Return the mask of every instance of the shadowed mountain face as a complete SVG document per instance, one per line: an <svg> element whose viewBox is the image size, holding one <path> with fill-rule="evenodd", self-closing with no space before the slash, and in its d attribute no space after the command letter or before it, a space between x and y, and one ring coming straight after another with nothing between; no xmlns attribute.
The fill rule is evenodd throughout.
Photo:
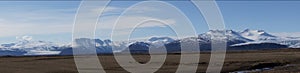
<svg viewBox="0 0 300 73"><path fill-rule="evenodd" d="M289 46L274 43L262 43L258 44L250 44L238 46L232 46L227 49L229 50L260 50L275 49L279 49L286 48Z"/></svg>
<svg viewBox="0 0 300 73"><path fill-rule="evenodd" d="M77 43L81 43L81 48L85 45L89 45L96 48L91 50L95 50L99 54L110 54L114 52L127 52L123 50L129 49L131 53L148 53L150 49L155 52L160 52L164 50L165 47L167 52L178 52L182 50L180 49L186 49L189 51L194 51L198 50L205 51L210 51L211 47L212 41L215 40L226 42L226 46L228 50L255 50L268 49L291 48L299 48L300 40L299 38L283 37L275 36L266 32L262 30L250 30L248 29L243 31L239 32L231 30L211 30L205 33L200 34L196 37L190 37L178 39L174 39L169 37L152 37L148 39L141 40L125 41L119 41L103 40L97 39L81 38L74 40L76 44ZM42 41L35 41L26 39L24 40L19 40L18 42L7 44L1 44L0 49L1 56L6 55L20 56L23 55L73 55L71 44L59 44L50 42ZM181 46L186 46L183 48ZM88 47L83 47L86 48Z"/></svg>
<svg viewBox="0 0 300 73"><path fill-rule="evenodd" d="M137 42L132 44L128 47L130 51L130 53L144 53L148 54L149 52L149 50L150 46L149 48L150 44L142 42Z"/></svg>

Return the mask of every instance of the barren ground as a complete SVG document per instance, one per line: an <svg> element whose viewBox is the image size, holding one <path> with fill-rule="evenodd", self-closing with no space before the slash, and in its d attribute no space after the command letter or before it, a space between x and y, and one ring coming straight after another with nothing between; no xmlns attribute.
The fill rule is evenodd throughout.
<svg viewBox="0 0 300 73"><path fill-rule="evenodd" d="M266 68L271 68L273 69L261 71L267 73L274 72L278 73L293 72L300 72L300 49L283 49L281 50L272 50L250 51L243 51L227 52L225 62L223 67L222 72L232 72L237 71L252 70ZM36 56L34 57L0 57L0 72L3 73L78 73L72 56ZM109 73L122 72L126 72L122 67L118 66L112 55L99 55L99 58L105 70ZM157 73L171 73L175 72L179 64L180 54L169 54L167 59L163 66ZM197 72L201 73L206 71L207 67L209 63L210 54L204 51L201 55L200 63L193 63L187 65L196 65L198 64L198 68ZM147 55L134 55L134 58L141 63L145 63L151 58Z"/></svg>

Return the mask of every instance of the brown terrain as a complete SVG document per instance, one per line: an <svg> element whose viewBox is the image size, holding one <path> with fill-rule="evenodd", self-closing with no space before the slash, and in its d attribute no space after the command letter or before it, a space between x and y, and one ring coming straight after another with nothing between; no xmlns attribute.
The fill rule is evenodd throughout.
<svg viewBox="0 0 300 73"><path fill-rule="evenodd" d="M227 52L226 58L224 64L222 71L226 73L230 72L243 71L255 72L276 73L295 73L300 72L300 49L283 49L279 50L271 50L249 51L235 51ZM8 57L0 57L0 73L78 73L76 67L73 56L42 56L20 57L12 57L6 56ZM99 55L99 59L103 66L105 71L109 73L128 73L124 69L117 64L113 56L114 55ZM180 56L180 54L169 54L166 61L160 70L157 71L157 73L174 73L178 67ZM209 63L210 53L206 52L201 52L201 58L199 63L190 63L192 64L198 64L198 68L197 73L201 73L205 72ZM134 58L141 63L145 63L151 58L147 55L134 55ZM257 69L265 69L258 71L253 71Z"/></svg>

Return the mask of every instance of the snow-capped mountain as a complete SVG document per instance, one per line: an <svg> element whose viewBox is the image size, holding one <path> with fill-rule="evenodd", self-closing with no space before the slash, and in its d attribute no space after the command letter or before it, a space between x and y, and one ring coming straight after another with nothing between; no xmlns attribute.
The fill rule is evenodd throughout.
<svg viewBox="0 0 300 73"><path fill-rule="evenodd" d="M199 37L207 39L209 39L213 36L220 36L224 37L229 41L233 41L237 40L246 41L244 42L249 41L253 41L251 40L246 38L240 35L241 34L237 32L232 30L210 30L210 31L203 34L202 35L201 33Z"/></svg>
<svg viewBox="0 0 300 73"><path fill-rule="evenodd" d="M282 39L278 39L281 37L277 37L267 33L261 30L249 30L249 29L242 32L238 32L231 30L211 30L208 32L201 34L197 37L191 37L179 39L172 42L167 43L163 43L159 46L158 47L162 48L162 46L165 46L166 47L168 52L177 52L182 50L180 49L183 49L180 45L184 44L185 47L184 48L187 48L188 46L189 51L192 51L200 48L201 51L207 51L211 50L211 46L212 40L219 40L226 41L228 50L249 50L268 49L287 48L288 45L281 44L279 43L283 40ZM134 43L134 49L137 50L136 48L141 48L138 50L145 49L142 51L146 51L145 47L145 43L141 44L137 43ZM246 37L245 36L247 30L247 33L255 34L256 36L254 37L258 38L262 38L257 40L252 38ZM261 39L263 38L277 38L275 39ZM196 48L195 44L196 46L197 43L199 46L200 47ZM146 42L147 44L151 44L151 42ZM248 35L246 36L251 36L249 35ZM276 41L277 40L277 42L273 42Z"/></svg>
<svg viewBox="0 0 300 73"><path fill-rule="evenodd" d="M230 44L241 43L249 42L253 41L253 40L246 38L240 35L240 33L232 30L210 30L210 31L199 35L198 38L200 38L200 39L205 41L216 40L220 40L224 39L222 40L227 41L227 44L232 45Z"/></svg>
<svg viewBox="0 0 300 73"><path fill-rule="evenodd" d="M174 41L176 41L172 38L168 37L153 37L149 39L147 39L149 40L145 42L152 44L150 45L159 46L157 47L161 46L165 46L163 45Z"/></svg>
<svg viewBox="0 0 300 73"><path fill-rule="evenodd" d="M184 44L192 51L196 49L199 49L203 51L207 51L211 50L211 44L213 40L219 40L226 41L228 50L251 50L268 49L289 48L287 47L294 48L300 48L299 43L300 45L300 38L285 37L275 36L270 34L263 30L253 30L247 29L243 31L223 30L211 30L205 33L199 34L198 37L189 37L185 38L175 39L168 37L152 37L148 39L139 40L123 41L100 40L100 39L79 38L74 41L79 44L76 45L93 45L96 47L96 52L100 54L110 53L117 52L124 52L124 50L128 49L132 52L137 53L144 52L148 52L150 46L155 48L152 50L158 50L164 47L167 49L167 52L176 52L181 51L182 44ZM50 42L42 41L38 41L32 40L32 37L25 36L23 37L19 37L17 42L6 44L0 44L0 56L7 55L19 56L24 55L58 55L56 54L65 55L73 55L72 48L78 47L78 46L69 44L59 44ZM200 48L193 47L198 44ZM94 44L91 42L95 42Z"/></svg>
<svg viewBox="0 0 300 73"><path fill-rule="evenodd" d="M247 29L245 30L241 32L240 31L241 36L245 37L245 38L257 41L261 41L272 40L281 40L282 38L272 35L268 33L263 30L253 30Z"/></svg>
<svg viewBox="0 0 300 73"><path fill-rule="evenodd" d="M250 39L254 41L243 43L241 43L233 45L232 46L240 45L244 44L245 45L252 44L267 43L274 43L284 45L286 45L291 48L300 48L300 47L295 47L299 42L300 44L300 39L299 39L296 37L285 37L277 36L270 34L263 30L253 30L247 29L245 30L241 32L240 31L240 35L248 39Z"/></svg>
<svg viewBox="0 0 300 73"><path fill-rule="evenodd" d="M167 42L165 43L173 42L175 40L173 38L167 37L150 37L152 38L148 39L148 41L153 43L160 42Z"/></svg>
<svg viewBox="0 0 300 73"><path fill-rule="evenodd" d="M76 49L74 50L75 54L93 54L94 52L99 53L113 53L111 44L112 44L110 40L103 40L103 41L99 39L82 38L81 38L77 38L79 39L75 39L73 43L72 47L67 47L61 51L60 55L72 55L73 53L73 49Z"/></svg>
<svg viewBox="0 0 300 73"><path fill-rule="evenodd" d="M28 36L23 36L25 37L17 38L18 40L17 42L8 44L1 44L0 51L1 54L0 55L4 55L6 54L2 54L4 53L2 52L13 51L19 52L20 55L48 55L59 54L62 49L59 45L51 42L41 41L37 41L31 40L32 38Z"/></svg>

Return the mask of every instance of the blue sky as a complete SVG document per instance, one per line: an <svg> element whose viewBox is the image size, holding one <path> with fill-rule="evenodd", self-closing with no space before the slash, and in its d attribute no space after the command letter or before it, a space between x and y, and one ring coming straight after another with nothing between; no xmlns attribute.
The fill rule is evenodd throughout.
<svg viewBox="0 0 300 73"><path fill-rule="evenodd" d="M75 14L78 7L79 7L80 1L0 1L0 32L0 43L5 43L12 42L16 41L16 37L25 36L32 36L34 40L43 40L55 42L70 42L72 39L72 30L74 19ZM282 34L287 35L294 34L294 36L300 36L300 35L294 33L299 33L300 21L297 19L300 19L300 15L297 13L300 13L300 1L238 1L217 1L218 4L223 15L225 22L226 29L231 29L241 31L247 28L252 29L261 29L271 33L277 34ZM109 5L105 14L100 18L99 22L104 21L103 23L107 25L98 25L96 33L96 36L102 39L109 39L111 31L110 26L113 21L119 15L127 8L134 4L140 1L112 1ZM196 30L198 34L208 31L208 27L200 13L197 9L191 2L187 1L169 1L167 2L175 6L179 9L189 18ZM154 8L149 5L149 7L143 6L146 9L144 13L138 13L133 10L129 13L125 19L131 19L135 17L150 17L145 15L152 14L154 19L164 20L171 24L186 26L180 22L184 22L174 18L167 18L163 16L167 15L171 15L175 12L168 12L168 9L159 8L159 7ZM154 36L174 36L175 34L170 28L159 24L155 25L145 24L146 25L132 32L132 38L140 38ZM123 29L131 29L126 27L126 25L131 25L124 23ZM120 32L120 37L122 37L122 32ZM131 23L131 20L127 21ZM183 30L188 30L186 29L180 29Z"/></svg>

